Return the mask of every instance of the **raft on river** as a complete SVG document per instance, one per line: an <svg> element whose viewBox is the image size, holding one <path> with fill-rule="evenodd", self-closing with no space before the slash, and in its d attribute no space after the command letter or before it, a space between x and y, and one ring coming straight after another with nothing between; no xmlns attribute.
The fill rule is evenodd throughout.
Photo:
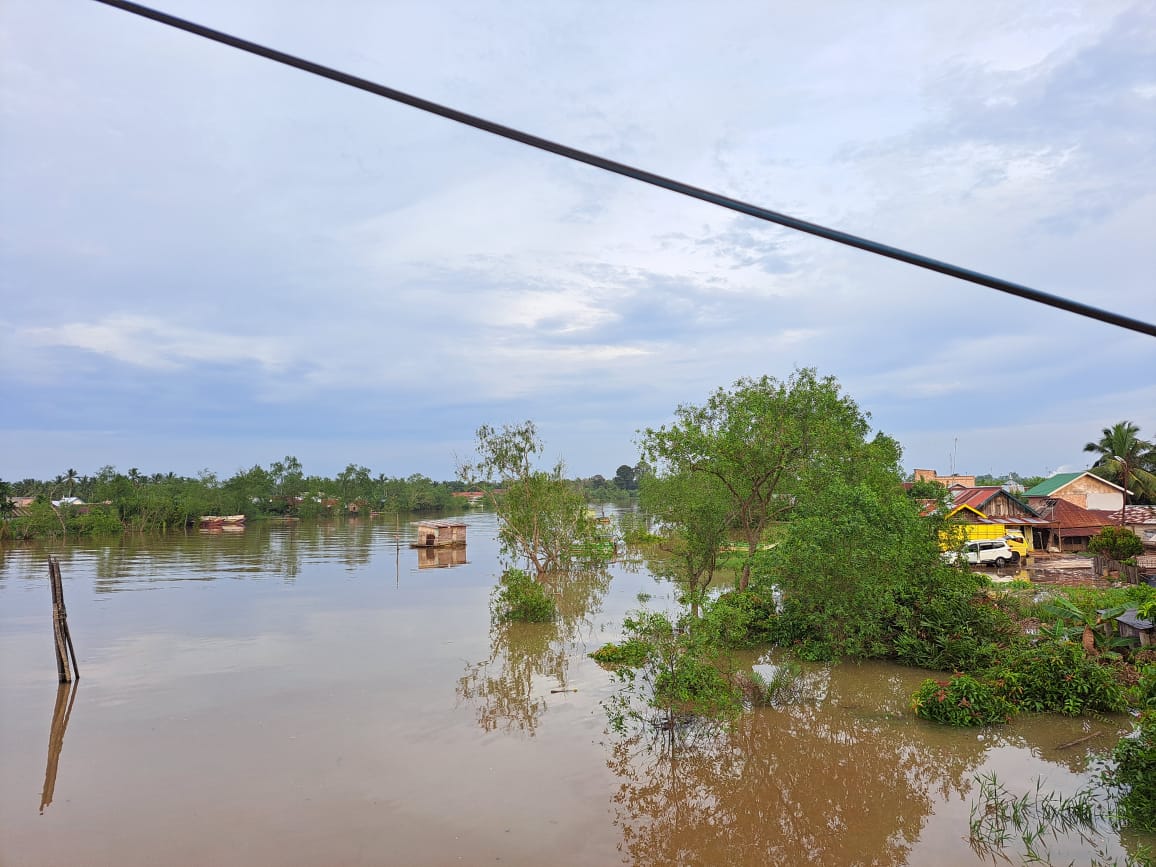
<svg viewBox="0 0 1156 867"><path fill-rule="evenodd" d="M410 543L410 547L417 548L462 547L466 545L466 524L447 520L432 520L426 521L414 522L417 529L417 538Z"/></svg>

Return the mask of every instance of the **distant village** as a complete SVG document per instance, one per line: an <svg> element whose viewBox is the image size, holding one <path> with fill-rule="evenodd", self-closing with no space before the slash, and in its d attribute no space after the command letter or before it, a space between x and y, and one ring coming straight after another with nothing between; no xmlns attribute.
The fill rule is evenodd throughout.
<svg viewBox="0 0 1156 867"><path fill-rule="evenodd" d="M1139 537L1148 551L1156 551L1156 505L1127 505L1125 488L1088 471L1056 474L1026 490L1015 484L976 486L976 475L939 475L932 469L916 469L908 488L919 483L935 483L947 488L950 520L962 527L966 539L999 538L1011 532L1021 533L1029 552L1065 553L1086 551L1091 539L1108 526L1127 527Z"/></svg>

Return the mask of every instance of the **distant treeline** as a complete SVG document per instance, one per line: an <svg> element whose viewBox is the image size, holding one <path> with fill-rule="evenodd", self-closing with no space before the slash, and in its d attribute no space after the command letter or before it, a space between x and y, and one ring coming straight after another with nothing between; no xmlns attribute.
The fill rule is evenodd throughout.
<svg viewBox="0 0 1156 867"><path fill-rule="evenodd" d="M288 455L284 460L239 471L225 480L206 470L191 478L170 472L147 475L132 467L126 474L109 465L89 476L70 469L50 480L26 479L0 483L0 538L25 539L65 535L89 535L121 532L126 529L139 532L163 531L197 525L202 516L244 514L251 519L275 517L319 518L378 512L450 513L468 508L469 500L453 494L475 489L459 480L437 482L417 473L404 478L373 474L368 467L350 464L334 478L306 474L298 458ZM611 481L601 476L572 480L592 502L627 501L637 488L635 467L623 465Z"/></svg>

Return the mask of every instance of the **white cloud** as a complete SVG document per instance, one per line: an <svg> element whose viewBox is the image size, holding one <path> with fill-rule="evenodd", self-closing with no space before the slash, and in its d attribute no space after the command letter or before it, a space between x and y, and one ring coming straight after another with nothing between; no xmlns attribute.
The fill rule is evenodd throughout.
<svg viewBox="0 0 1156 867"><path fill-rule="evenodd" d="M128 315L114 315L95 322L73 322L44 327L23 328L17 338L30 346L78 349L105 356L127 364L157 370L184 368L199 364L220 365L254 364L263 369L280 369L291 360L283 339L233 335L179 327L154 318Z"/></svg>

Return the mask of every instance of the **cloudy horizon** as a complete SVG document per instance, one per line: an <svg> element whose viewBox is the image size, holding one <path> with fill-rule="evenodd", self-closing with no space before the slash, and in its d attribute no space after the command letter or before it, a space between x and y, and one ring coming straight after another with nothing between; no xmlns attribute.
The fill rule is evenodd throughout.
<svg viewBox="0 0 1156 867"><path fill-rule="evenodd" d="M741 377L785 376L804 365L836 377L881 430L902 442L906 468L1042 475L1089 466L1082 444L1125 418L1156 439L1156 342L1146 337L737 215L478 132L84 0L9 0L0 21L0 479L54 476L67 468L221 473L295 454L308 472L331 476L351 462L388 474L451 478L478 425L536 420L550 458L563 456L573 476L608 475L637 459L636 434ZM1156 4L1149 2L924 4L843 2L772 10L767 4L386 4L164 0L161 9L486 118L756 204L1144 320L1156 320Z"/></svg>

